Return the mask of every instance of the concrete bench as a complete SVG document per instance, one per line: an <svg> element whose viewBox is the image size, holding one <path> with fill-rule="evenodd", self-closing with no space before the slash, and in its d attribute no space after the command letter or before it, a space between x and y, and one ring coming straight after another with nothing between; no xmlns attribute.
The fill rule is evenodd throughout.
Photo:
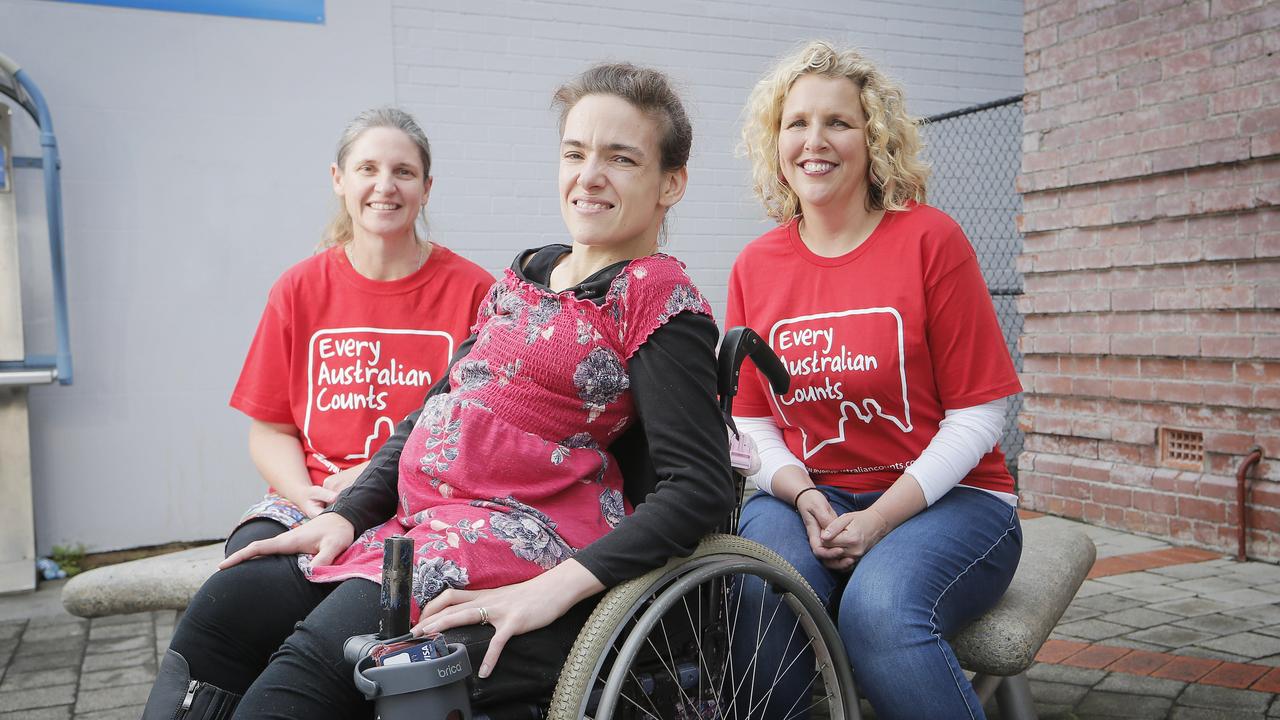
<svg viewBox="0 0 1280 720"><path fill-rule="evenodd" d="M81 617L90 618L155 610L184 610L191 598L213 572L223 557L223 543L216 543L183 551L102 567L82 573L70 579L63 589L62 600L67 612Z"/></svg>
<svg viewBox="0 0 1280 720"><path fill-rule="evenodd" d="M984 702L994 693L1003 717L1007 720L1032 720L1036 717L1025 672L1033 664L1035 656L1058 622L1094 563L1096 552L1093 542L1072 524L1052 517L1026 521L1023 525L1024 543L1020 564L1010 586L997 606L964 629L951 643L962 666L977 674L973 680L975 690Z"/></svg>
<svg viewBox="0 0 1280 720"><path fill-rule="evenodd" d="M962 666L978 674L974 679L975 690L984 701L994 694L1006 720L1026 720L1035 716L1025 672L1032 665L1035 656L1063 614L1094 562L1096 552L1092 541L1072 524L1051 517L1024 522L1024 545L1020 566L1000 603L951 640ZM63 602L68 612L84 618L165 609L184 610L193 594L215 570L224 548L221 543L185 551L104 567L75 576L63 589Z"/></svg>

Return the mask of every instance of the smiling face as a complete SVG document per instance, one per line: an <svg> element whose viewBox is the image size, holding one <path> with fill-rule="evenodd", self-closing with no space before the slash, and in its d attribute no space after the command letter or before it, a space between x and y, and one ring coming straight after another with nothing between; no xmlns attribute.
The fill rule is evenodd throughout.
<svg viewBox="0 0 1280 720"><path fill-rule="evenodd" d="M682 197L685 185L685 168L667 172L661 169L660 127L658 122L618 96L595 94L584 97L574 105L565 118L560 154L559 181L562 217L575 244L604 249L620 257L639 257L654 252L664 213Z"/></svg>
<svg viewBox="0 0 1280 720"><path fill-rule="evenodd" d="M847 78L805 74L793 83L783 103L778 139L779 163L783 177L799 198L802 213L834 203L859 203L865 206L867 201L869 157L865 129L866 121L857 85Z"/></svg>
<svg viewBox="0 0 1280 720"><path fill-rule="evenodd" d="M331 166L334 190L341 199L351 219L354 237L374 236L386 239L413 237L414 222L428 198L432 179L424 177L424 168L418 146L401 130L389 127L375 127L364 131L350 147L343 167Z"/></svg>

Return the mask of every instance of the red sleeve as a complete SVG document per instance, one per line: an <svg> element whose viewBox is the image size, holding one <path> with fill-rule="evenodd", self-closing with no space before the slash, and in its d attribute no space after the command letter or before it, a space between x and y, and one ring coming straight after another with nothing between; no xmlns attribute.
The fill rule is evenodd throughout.
<svg viewBox="0 0 1280 720"><path fill-rule="evenodd" d="M763 385L763 379L756 370L753 364L749 360L743 363L739 379L739 388L733 402L733 414L742 417L771 417L772 413ZM725 330L740 326L746 326L767 338L768 329L751 326L746 314L745 303L742 290L743 284L740 275L743 271L744 261L740 258L733 266L729 280Z"/></svg>
<svg viewBox="0 0 1280 720"><path fill-rule="evenodd" d="M273 287L229 404L254 419L265 422L294 424L289 394L292 365L292 325L290 321L290 300L282 280Z"/></svg>
<svg viewBox="0 0 1280 720"><path fill-rule="evenodd" d="M1020 392L1021 387L996 316L993 305L973 249L957 226L942 243L935 266L942 268L937 278L926 278L925 298L928 321L927 339L941 404L944 409L951 410L975 406Z"/></svg>

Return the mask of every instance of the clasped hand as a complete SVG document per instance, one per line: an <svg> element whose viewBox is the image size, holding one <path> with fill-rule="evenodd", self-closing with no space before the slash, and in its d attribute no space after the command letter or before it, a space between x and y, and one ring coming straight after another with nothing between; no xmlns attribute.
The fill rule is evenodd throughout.
<svg viewBox="0 0 1280 720"><path fill-rule="evenodd" d="M806 492L797 498L797 509L804 524L811 548L815 556L830 570L848 571L877 543L889 532L888 523L880 512L873 508L837 515L822 492Z"/></svg>

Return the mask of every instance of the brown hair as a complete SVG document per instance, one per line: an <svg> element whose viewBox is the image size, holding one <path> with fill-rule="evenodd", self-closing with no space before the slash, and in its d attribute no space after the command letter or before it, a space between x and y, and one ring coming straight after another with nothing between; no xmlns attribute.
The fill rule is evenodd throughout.
<svg viewBox="0 0 1280 720"><path fill-rule="evenodd" d="M621 98L639 110L656 118L661 128L660 148L662 169L669 172L685 167L689 159L693 135L691 126L683 105L670 80L664 73L653 69L639 67L629 63L606 63L593 66L557 90L554 96L552 106L560 111L559 128L562 135L568 113L583 98L590 95L611 95Z"/></svg>
<svg viewBox="0 0 1280 720"><path fill-rule="evenodd" d="M400 130L416 144L423 167L423 183L430 179L431 163L431 152L427 135L409 113L394 107L384 107L366 110L353 119L345 128L337 146L336 163L340 169L344 166L352 146L365 132L373 128L386 127ZM340 202L339 207L322 236L321 248L345 244L353 238L352 219Z"/></svg>

